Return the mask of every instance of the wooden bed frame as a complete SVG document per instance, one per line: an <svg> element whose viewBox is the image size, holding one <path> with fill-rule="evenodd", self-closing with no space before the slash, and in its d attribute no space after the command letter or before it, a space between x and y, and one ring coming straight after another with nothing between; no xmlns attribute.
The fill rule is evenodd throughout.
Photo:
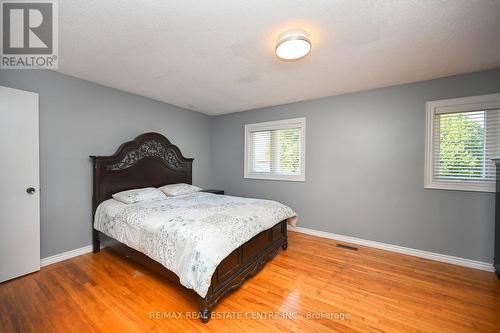
<svg viewBox="0 0 500 333"><path fill-rule="evenodd" d="M178 147L170 143L168 139L159 133L145 133L128 142L122 144L112 156L90 156L93 163L93 193L92 204L94 217L97 206L102 202L111 198L111 194L130 189L148 187L159 187L166 184L183 183L192 184L192 167L193 159L184 157ZM210 287L206 296L202 298L192 290L188 290L197 297L200 310L200 318L203 323L207 323L210 319L212 310L222 297L232 290L240 286L245 279L255 274L262 266L279 252L279 247L286 251L287 245L287 221L282 221L271 228L260 233L229 254L218 266L212 277ZM94 228L92 222L93 238L93 253L100 252L101 240L109 247L138 263L180 285L179 278L165 267L142 253L106 236Z"/></svg>

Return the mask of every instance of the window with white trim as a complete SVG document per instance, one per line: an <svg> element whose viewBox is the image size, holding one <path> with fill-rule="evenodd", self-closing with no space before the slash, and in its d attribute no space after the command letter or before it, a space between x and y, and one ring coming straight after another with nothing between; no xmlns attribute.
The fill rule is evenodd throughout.
<svg viewBox="0 0 500 333"><path fill-rule="evenodd" d="M305 118L296 118L269 122L250 124L245 125L245 164L244 177L249 178L279 180L298 181L305 181L305 130L306 122Z"/></svg>
<svg viewBox="0 0 500 333"><path fill-rule="evenodd" d="M426 141L425 188L457 190L495 192L495 164L492 159L500 158L500 94L485 95L427 102Z"/></svg>

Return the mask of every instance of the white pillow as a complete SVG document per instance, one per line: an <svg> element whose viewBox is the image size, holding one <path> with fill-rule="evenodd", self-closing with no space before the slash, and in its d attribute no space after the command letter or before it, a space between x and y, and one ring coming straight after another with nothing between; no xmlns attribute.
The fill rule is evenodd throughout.
<svg viewBox="0 0 500 333"><path fill-rule="evenodd" d="M159 190L166 194L168 196L177 196L201 191L202 189L196 186L191 185L183 183L179 183L175 184L171 184L160 187Z"/></svg>
<svg viewBox="0 0 500 333"><path fill-rule="evenodd" d="M130 204L144 201L153 199L166 198L166 195L161 191L157 189L152 187L136 189L124 191L113 194L112 197L117 200L126 204Z"/></svg>

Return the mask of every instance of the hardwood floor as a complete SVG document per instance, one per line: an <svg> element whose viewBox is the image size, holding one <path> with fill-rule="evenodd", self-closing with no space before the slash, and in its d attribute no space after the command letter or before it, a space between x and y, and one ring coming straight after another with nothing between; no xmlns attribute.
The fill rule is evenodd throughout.
<svg viewBox="0 0 500 333"><path fill-rule="evenodd" d="M500 332L500 282L494 274L360 246L358 251L336 248L337 242L312 236L289 232L289 248L266 265L264 269L223 300L215 309L212 320L204 326L196 317L197 303L188 293L108 250L95 254L87 254L43 268L40 272L0 284L0 332L149 332L153 331L200 332L208 331L225 332L307 332L311 331L364 332Z"/></svg>

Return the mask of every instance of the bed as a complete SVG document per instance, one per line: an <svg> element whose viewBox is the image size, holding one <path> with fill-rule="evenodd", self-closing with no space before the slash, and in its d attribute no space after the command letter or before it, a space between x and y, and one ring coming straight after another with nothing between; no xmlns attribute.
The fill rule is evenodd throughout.
<svg viewBox="0 0 500 333"><path fill-rule="evenodd" d="M295 214L288 207L272 201L227 196L198 192L143 204L123 205L112 198L112 194L125 190L181 183L192 184L192 158L185 158L177 146L173 145L166 137L157 133L145 133L124 144L111 156L91 156L93 164L93 253L99 252L103 242L117 252L180 285L198 300L200 321L207 323L214 307L225 295L242 284L244 280L257 272L282 249L287 249L287 220ZM179 238L184 246L172 246ZM172 254L172 248L182 249Z"/></svg>

